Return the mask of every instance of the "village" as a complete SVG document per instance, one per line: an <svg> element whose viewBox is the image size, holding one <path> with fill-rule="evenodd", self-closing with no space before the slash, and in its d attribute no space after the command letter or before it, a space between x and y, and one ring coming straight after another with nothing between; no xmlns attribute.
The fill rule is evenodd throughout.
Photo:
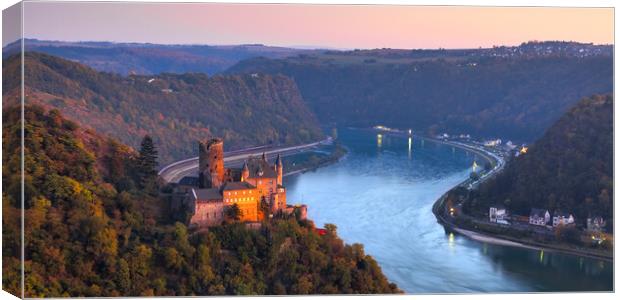
<svg viewBox="0 0 620 300"><path fill-rule="evenodd" d="M442 196L437 202L433 209L436 214L440 213L440 222L454 226L460 226L497 233L507 234L514 237L528 237L540 241L549 241L561 239L565 241L571 240L586 245L597 247L613 239L613 234L607 231L607 220L598 214L591 214L584 220L577 219L569 209L556 209L552 210L541 207L531 207L528 215L513 214L505 205L498 203L488 207L488 212L481 216L472 216L463 212L463 206L466 199L462 194L477 189L482 182L491 178L502 170L508 161L515 158L528 153L529 148L527 144L518 144L511 141L503 142L501 138L477 140L467 133L457 134L440 133L426 138L464 149L478 155L489 162L481 163L474 160L469 178L463 181L459 185ZM373 126L374 131L389 134L404 134L413 135L412 130L404 130L392 128L382 125ZM450 193L462 195L456 197L449 197Z"/></svg>
<svg viewBox="0 0 620 300"><path fill-rule="evenodd" d="M455 188L444 195L438 203L443 205L443 216L446 221L455 224L467 224L476 228L484 228L488 231L505 233L509 231L512 236L528 236L538 240L557 240L559 236L569 234L573 236L563 239L577 241L585 245L596 246L602 245L606 240L611 240L614 236L607 231L607 220L598 214L591 214L584 220L577 219L569 209L556 209L552 210L541 207L531 207L528 215L513 214L505 205L499 203L489 206L484 218L471 216L463 212L465 197L460 196L455 199L448 199L447 194L458 189L467 190L474 190L484 181L502 170L508 160L527 154L528 148L527 144L516 145L509 141L503 144L500 138L481 141L473 140L468 134L464 134L451 136L444 133L435 136L435 139L451 144L461 146L481 154L494 162L481 168L474 160L470 177Z"/></svg>

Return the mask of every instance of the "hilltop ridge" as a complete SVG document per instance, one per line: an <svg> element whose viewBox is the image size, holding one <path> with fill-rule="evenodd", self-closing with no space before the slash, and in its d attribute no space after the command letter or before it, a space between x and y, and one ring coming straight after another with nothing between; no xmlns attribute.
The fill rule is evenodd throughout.
<svg viewBox="0 0 620 300"><path fill-rule="evenodd" d="M251 146L271 144L300 144L322 139L322 134L318 122L305 104L294 81L282 75L257 74L208 76L200 73L174 74L163 74L156 76L133 75L129 76L100 72L86 66L47 54L28 52L25 56L25 75L26 103L42 105L47 108L56 108L69 118L97 131L114 137L131 146L137 146L140 136L150 134L160 146L162 164L196 155L194 142L213 136L221 136L227 140L228 150ZM3 79L5 104L19 102L19 75L20 61L16 55L4 60Z"/></svg>
<svg viewBox="0 0 620 300"><path fill-rule="evenodd" d="M538 51L546 51L546 44L532 43L520 47L473 50L419 50L405 51L385 49L342 52L331 52L278 59L256 58L244 60L227 70L227 74L263 73L270 74L283 74L295 80L304 99L322 123L338 126L370 127L379 124L395 128L411 128L415 131L433 135L445 132L451 135L468 134L478 138L491 138L498 137L530 143L581 98L594 94L611 92L613 88L613 55L598 54L593 56L566 54L533 55ZM524 55L505 56L501 53L513 53L512 49ZM594 53L597 46L582 45L584 49L594 47Z"/></svg>

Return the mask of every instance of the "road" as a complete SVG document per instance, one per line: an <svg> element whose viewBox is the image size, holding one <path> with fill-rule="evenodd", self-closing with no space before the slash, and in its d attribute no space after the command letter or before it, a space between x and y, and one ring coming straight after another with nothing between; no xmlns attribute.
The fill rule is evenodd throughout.
<svg viewBox="0 0 620 300"><path fill-rule="evenodd" d="M328 144L332 142L332 137L328 137L324 140L302 145L283 147L279 147L261 146L227 152L224 153L224 162L226 167L240 167L245 160L250 156L262 155L262 153L265 153L268 159L273 159L279 154L284 157L302 152L316 147L320 145ZM158 175L166 182L176 183L182 178L189 175L197 176L198 172L198 157L193 157L188 159L183 160L172 163L164 167L159 171Z"/></svg>

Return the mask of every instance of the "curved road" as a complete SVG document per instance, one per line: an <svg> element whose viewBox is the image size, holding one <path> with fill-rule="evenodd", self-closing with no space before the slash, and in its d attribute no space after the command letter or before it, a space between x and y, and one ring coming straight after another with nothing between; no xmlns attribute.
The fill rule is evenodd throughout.
<svg viewBox="0 0 620 300"><path fill-rule="evenodd" d="M306 151L321 145L332 143L332 137L327 137L326 139L317 142L301 145L275 148L268 146L262 146L249 148L227 152L224 153L224 162L227 167L238 167L250 156L260 155L264 152L269 160L270 159L274 158L279 154L284 157ZM157 174L166 182L176 183L183 177L191 175L197 175L198 167L198 157L191 158L172 163L162 168Z"/></svg>

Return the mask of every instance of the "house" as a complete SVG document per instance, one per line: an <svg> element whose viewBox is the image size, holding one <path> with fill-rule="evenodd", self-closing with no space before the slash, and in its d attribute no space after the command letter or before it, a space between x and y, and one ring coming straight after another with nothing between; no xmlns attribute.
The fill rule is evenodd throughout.
<svg viewBox="0 0 620 300"><path fill-rule="evenodd" d="M489 147L494 147L498 146L502 144L502 140L501 139L498 139L494 140L488 140L484 142L484 146Z"/></svg>
<svg viewBox="0 0 620 300"><path fill-rule="evenodd" d="M546 226L549 221L550 221L551 217L549 211L544 209L532 208L530 213L529 220L529 224L533 225L542 226Z"/></svg>
<svg viewBox="0 0 620 300"><path fill-rule="evenodd" d="M504 224L508 224L508 215L507 210L503 205L499 204L500 205L495 205L490 207L489 210L489 221L495 223Z"/></svg>
<svg viewBox="0 0 620 300"><path fill-rule="evenodd" d="M591 232L603 232L606 225L606 221L600 216L591 216L587 218L587 230Z"/></svg>
<svg viewBox="0 0 620 300"><path fill-rule="evenodd" d="M563 210L555 210L554 212L552 226L555 227L562 225L565 226L570 225L574 225L574 217L569 213Z"/></svg>

